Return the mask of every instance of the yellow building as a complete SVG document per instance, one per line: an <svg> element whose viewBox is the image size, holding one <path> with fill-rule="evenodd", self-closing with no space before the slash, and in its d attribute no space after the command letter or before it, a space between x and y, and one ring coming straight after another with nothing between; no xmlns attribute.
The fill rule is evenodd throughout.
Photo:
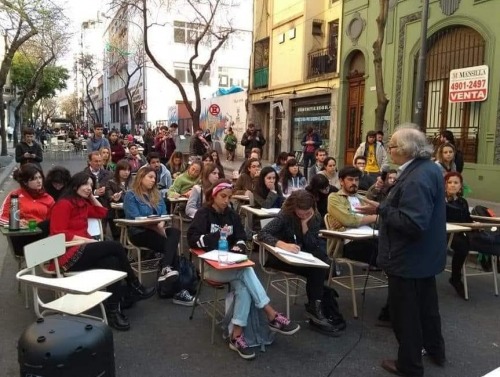
<svg viewBox="0 0 500 377"><path fill-rule="evenodd" d="M338 55L340 40L342 0L254 0L254 35L251 72L251 82L249 94L249 121L254 123L266 134L268 142L264 149L264 157L273 160L280 151L302 151L301 141L307 127L312 126L321 135L324 145L331 155L335 156L337 124L336 113L337 93L339 85L338 62Z"/></svg>

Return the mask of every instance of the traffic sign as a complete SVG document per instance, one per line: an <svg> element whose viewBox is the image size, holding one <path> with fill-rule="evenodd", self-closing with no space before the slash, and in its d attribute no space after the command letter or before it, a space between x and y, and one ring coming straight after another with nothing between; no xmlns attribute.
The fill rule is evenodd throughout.
<svg viewBox="0 0 500 377"><path fill-rule="evenodd" d="M209 111L211 115L215 116L219 115L220 111L220 109L219 105L215 104L211 104L209 108Z"/></svg>

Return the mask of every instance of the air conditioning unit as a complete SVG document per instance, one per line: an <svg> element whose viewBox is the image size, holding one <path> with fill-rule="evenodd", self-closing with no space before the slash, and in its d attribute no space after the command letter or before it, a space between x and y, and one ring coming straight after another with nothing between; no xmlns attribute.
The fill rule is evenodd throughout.
<svg viewBox="0 0 500 377"><path fill-rule="evenodd" d="M4 94L11 95L12 93L12 88L10 87L4 87L3 90Z"/></svg>

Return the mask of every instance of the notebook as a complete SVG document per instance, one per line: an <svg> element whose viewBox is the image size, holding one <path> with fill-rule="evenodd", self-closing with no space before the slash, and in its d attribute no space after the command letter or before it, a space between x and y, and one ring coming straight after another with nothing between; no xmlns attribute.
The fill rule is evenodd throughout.
<svg viewBox="0 0 500 377"><path fill-rule="evenodd" d="M277 247L275 247L275 251L280 254L284 255L298 259L310 262L315 262L315 257L311 254L306 252L300 251L297 253L293 253Z"/></svg>
<svg viewBox="0 0 500 377"><path fill-rule="evenodd" d="M230 252L228 252L228 264L231 264L243 262L247 260L248 259L247 255L238 253ZM199 257L205 259L213 261L218 261L218 250L214 250L210 251L200 255Z"/></svg>

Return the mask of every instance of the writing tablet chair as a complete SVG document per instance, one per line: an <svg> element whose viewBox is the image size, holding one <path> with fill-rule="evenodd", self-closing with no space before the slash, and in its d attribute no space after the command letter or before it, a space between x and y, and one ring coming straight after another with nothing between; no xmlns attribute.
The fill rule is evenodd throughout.
<svg viewBox="0 0 500 377"><path fill-rule="evenodd" d="M225 295L219 296L219 291L227 287L228 292L230 288L230 282L219 282L205 278L204 261L202 258L198 258L199 263L198 267L198 271L200 271L200 278L195 297L195 304L193 305L189 319L192 320L194 315L195 309L199 305L211 319L211 344L214 344L214 338L216 322L221 322L225 314L225 309L224 305L225 299ZM201 301L199 299L203 285L212 288L214 294L213 299ZM205 252L200 249L190 249L191 256L197 257Z"/></svg>
<svg viewBox="0 0 500 377"><path fill-rule="evenodd" d="M100 269L83 271L71 276L66 277L61 274L57 258L66 252L65 234L57 234L32 243L25 246L24 250L27 267L16 274L16 278L26 284L32 286L34 307L35 314L40 318L51 313L60 313L69 315L82 316L97 319L107 323L103 302L112 294L103 290L108 286L126 277L126 273L120 271ZM56 272L55 277L45 277L37 274L37 268L50 261L54 263ZM43 301L39 294L39 290L48 290L53 292L57 295L63 295L51 301ZM102 317L98 317L84 313L97 306L100 306Z"/></svg>
<svg viewBox="0 0 500 377"><path fill-rule="evenodd" d="M291 318L290 313L290 299L293 299L293 304L296 304L297 297L305 295L305 289L306 281L297 275L290 272L287 272L271 268L266 266L268 252L266 249L264 244L258 241L257 235L253 235L253 242L258 246L259 254L259 264L262 270L267 275L266 288L267 292L270 286L277 291L285 296L286 300L286 314L288 318ZM260 221L261 225L261 229L273 219L264 219ZM273 276L281 278L275 279L271 279Z"/></svg>
<svg viewBox="0 0 500 377"><path fill-rule="evenodd" d="M353 308L353 314L354 318L358 318L357 302L356 297L356 291L362 291L369 289L384 288L388 286L385 278L374 276L371 272L367 277L367 273L359 274L354 274L354 267L364 268L368 271L370 267L368 263L358 261L343 257L343 239L327 239L327 251L328 255L332 260L328 280L328 285L336 284L346 289L350 290ZM333 218L328 213L324 217L325 225L328 230L338 230L341 225ZM336 276L335 272L336 264L343 264L347 266L349 271L348 276Z"/></svg>

